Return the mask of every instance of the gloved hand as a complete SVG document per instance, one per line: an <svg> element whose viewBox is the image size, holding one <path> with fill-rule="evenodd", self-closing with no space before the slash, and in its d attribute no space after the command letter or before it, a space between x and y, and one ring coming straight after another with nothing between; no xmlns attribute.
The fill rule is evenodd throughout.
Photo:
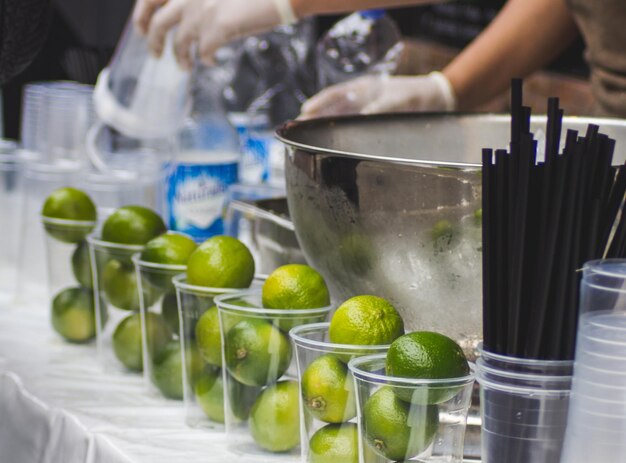
<svg viewBox="0 0 626 463"><path fill-rule="evenodd" d="M134 24L138 31L147 36L150 48L155 55L161 56L168 31L178 25L174 42L175 54L180 65L188 69L192 66L192 45L196 44L200 59L206 64L212 64L216 50L234 39L267 31L281 24L287 24L297 21L290 0L138 0L133 15Z"/></svg>
<svg viewBox="0 0 626 463"><path fill-rule="evenodd" d="M356 114L369 114L389 112L440 111L452 111L456 109L456 99L454 91L447 78L439 72L434 72L423 76L365 76L344 83L338 84L323 90L303 104L301 112L302 119L335 115Z"/></svg>

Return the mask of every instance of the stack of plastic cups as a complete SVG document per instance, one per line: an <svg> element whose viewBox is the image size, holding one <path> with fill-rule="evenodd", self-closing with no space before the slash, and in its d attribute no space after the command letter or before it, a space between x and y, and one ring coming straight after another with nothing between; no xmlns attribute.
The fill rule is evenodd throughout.
<svg viewBox="0 0 626 463"><path fill-rule="evenodd" d="M354 358L348 365L354 379L357 401L359 440L359 455L361 463L375 463L391 461L442 462L462 463L465 431L475 375L444 379L417 379L394 377L385 375L386 353Z"/></svg>
<svg viewBox="0 0 626 463"><path fill-rule="evenodd" d="M93 87L74 83L66 83L60 82L51 85L42 97L38 130L38 151L41 155L40 161L46 163L81 167L86 165L87 161L85 154L85 142L88 131L94 122L95 118L92 101Z"/></svg>
<svg viewBox="0 0 626 463"><path fill-rule="evenodd" d="M18 239L21 209L21 196L23 191L21 187L24 161L21 156L16 153L16 145L12 142L0 140L0 216L4 218L0 230L0 304L11 304L15 296L17 277L18 251Z"/></svg>
<svg viewBox="0 0 626 463"><path fill-rule="evenodd" d="M581 285L580 312L570 407L565 443L561 463L593 462L622 462L626 457L626 353L626 260L589 261L585 266Z"/></svg>
<svg viewBox="0 0 626 463"><path fill-rule="evenodd" d="M88 130L94 119L91 98L93 91L91 87L71 82L45 82L30 85L25 89L22 126L23 145L29 161L24 168L24 189L19 248L18 281L18 301L22 303L32 302L46 297L41 284L45 279L45 267L42 260L45 250L39 214L45 198L57 188L76 185L79 174L86 164L85 141Z"/></svg>
<svg viewBox="0 0 626 463"><path fill-rule="evenodd" d="M370 346L334 344L329 341L329 323L316 323L293 328L289 334L295 345L300 388L301 450L303 462L313 462L324 456L316 453L320 451L319 444L334 435L339 448L342 434L357 436L357 404L353 378L348 369L348 362L354 357L386 352L390 345Z"/></svg>
<svg viewBox="0 0 626 463"><path fill-rule="evenodd" d="M293 461L300 453L300 390L298 385L296 361L288 334L289 330L297 326L325 321L331 310L331 306L312 309L264 309L260 290L253 290L216 297L223 347L223 379L225 410L225 427L230 451L250 459L261 461Z"/></svg>
<svg viewBox="0 0 626 463"><path fill-rule="evenodd" d="M186 274L173 278L178 300L181 346L184 358L183 365L183 391L186 423L189 427L224 430L224 417L221 340L219 330L219 321L215 298L220 295L238 293L241 289L213 288L188 284ZM202 316L204 323L202 338L198 343L198 323Z"/></svg>
<svg viewBox="0 0 626 463"><path fill-rule="evenodd" d="M36 154L36 158L41 162L51 164L59 163L65 165L77 164L81 165L85 163L85 141L87 133L94 121L94 114L92 102L93 87L71 82L43 82L28 85L24 92L22 124L22 145L25 150Z"/></svg>
<svg viewBox="0 0 626 463"><path fill-rule="evenodd" d="M482 423L482 462L487 463L528 463L551 463L558 462L561 454L567 421L573 365L573 361L551 361L516 358L491 353L479 346L480 356L476 363L476 377L480 387L480 399Z"/></svg>
<svg viewBox="0 0 626 463"><path fill-rule="evenodd" d="M139 289L141 312L143 351L143 367L144 379L150 390L170 399L183 400L182 363L180 337L180 326L176 293L173 278L186 272L186 265L169 265L142 261L139 255L135 255L133 260L137 274Z"/></svg>

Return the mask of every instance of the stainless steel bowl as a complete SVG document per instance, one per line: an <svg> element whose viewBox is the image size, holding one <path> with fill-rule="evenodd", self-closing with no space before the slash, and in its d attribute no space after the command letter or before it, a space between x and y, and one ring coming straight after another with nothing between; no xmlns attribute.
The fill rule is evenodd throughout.
<svg viewBox="0 0 626 463"><path fill-rule="evenodd" d="M425 329L443 332L468 346L474 344L481 335L481 230L478 212L481 207L481 150L486 147L505 148L509 141L509 117L497 115L470 115L404 114L289 122L276 134L286 147L287 193L290 213L300 245L308 262L324 275L337 301L359 294L376 294L388 299L397 306L410 330ZM603 132L617 139L622 163L626 149L626 121L611 119L565 118L564 127L585 130L588 123L599 124ZM537 136L541 140L545 117L535 117L532 123Z"/></svg>

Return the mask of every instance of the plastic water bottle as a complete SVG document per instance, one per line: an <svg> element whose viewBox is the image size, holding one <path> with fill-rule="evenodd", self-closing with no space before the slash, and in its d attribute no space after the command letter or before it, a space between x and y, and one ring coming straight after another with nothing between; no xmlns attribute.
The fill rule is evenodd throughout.
<svg viewBox="0 0 626 463"><path fill-rule="evenodd" d="M395 22L386 14L385 10L369 10L354 13L340 20L319 40L316 51L318 71L318 84L322 88L367 74L393 74L396 70L402 54L401 33Z"/></svg>
<svg viewBox="0 0 626 463"><path fill-rule="evenodd" d="M272 183L285 183L280 179L273 178L273 162L271 152L276 150L273 135L275 127L298 116L302 102L315 93L314 60L314 23L310 21L303 21L295 25L281 26L266 34L245 39L238 48L238 53L233 62L232 79L225 88L223 94L224 105L230 121L238 130L242 144L243 155L241 173L241 181L249 184Z"/></svg>
<svg viewBox="0 0 626 463"><path fill-rule="evenodd" d="M219 99L220 81L211 71L205 71L204 77L199 78L194 96L194 110L192 119L188 120L179 137L179 152L168 179L167 197L169 225L171 229L190 234L198 243L210 237L224 233L223 211L228 188L239 181L240 148L237 133L228 120Z"/></svg>

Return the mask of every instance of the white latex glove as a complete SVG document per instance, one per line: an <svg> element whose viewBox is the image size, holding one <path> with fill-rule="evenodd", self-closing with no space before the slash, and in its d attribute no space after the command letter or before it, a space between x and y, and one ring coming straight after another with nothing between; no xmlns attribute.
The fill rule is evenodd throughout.
<svg viewBox="0 0 626 463"><path fill-rule="evenodd" d="M328 116L352 114L369 114L391 112L452 111L456 109L456 98L452 87L446 77L438 71L422 76L365 76L343 83L335 85L323 90L303 104L300 119Z"/></svg>
<svg viewBox="0 0 626 463"><path fill-rule="evenodd" d="M238 38L267 31L281 24L287 24L297 21L289 0L138 0L133 15L134 24L138 31L147 36L151 51L159 57L162 53L167 32L178 25L174 44L176 57L180 65L189 70L192 66L192 46L196 45L200 59L207 65L212 64L215 52L221 47Z"/></svg>

